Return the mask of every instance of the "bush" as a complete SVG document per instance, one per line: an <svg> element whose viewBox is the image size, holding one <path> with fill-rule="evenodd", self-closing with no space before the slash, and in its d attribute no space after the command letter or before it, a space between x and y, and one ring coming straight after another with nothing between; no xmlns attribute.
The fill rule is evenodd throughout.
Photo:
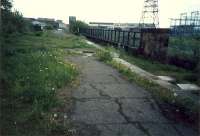
<svg viewBox="0 0 200 136"><path fill-rule="evenodd" d="M45 25L45 29L49 30L53 30L55 28L51 25L47 25L46 27Z"/></svg>
<svg viewBox="0 0 200 136"><path fill-rule="evenodd" d="M86 22L79 21L77 21L72 24L70 24L70 32L74 34L79 34L80 29L88 28L89 27L88 24L84 23Z"/></svg>
<svg viewBox="0 0 200 136"><path fill-rule="evenodd" d="M41 31L39 32L35 32L35 35L38 36L42 36L43 34L43 32Z"/></svg>
<svg viewBox="0 0 200 136"><path fill-rule="evenodd" d="M110 52L111 51L103 50L98 50L96 54L97 58L101 61L103 61L107 62L112 60L112 56Z"/></svg>
<svg viewBox="0 0 200 136"><path fill-rule="evenodd" d="M1 9L2 24L0 25L4 26L2 28L2 33L5 35L15 33L23 33L29 30L26 30L30 28L28 28L29 26L29 22L25 21L22 15L22 14L17 11L12 12L11 10L12 6L12 2L11 4L10 0L2 0L1 3L2 4Z"/></svg>

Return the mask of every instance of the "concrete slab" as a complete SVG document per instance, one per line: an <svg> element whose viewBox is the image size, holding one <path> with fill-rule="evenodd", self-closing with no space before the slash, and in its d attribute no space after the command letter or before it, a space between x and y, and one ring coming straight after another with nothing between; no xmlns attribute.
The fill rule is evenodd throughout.
<svg viewBox="0 0 200 136"><path fill-rule="evenodd" d="M198 132L188 126L186 126L182 124L174 124L174 126L182 135L183 136L199 136L200 132L200 129L199 131L199 135Z"/></svg>
<svg viewBox="0 0 200 136"><path fill-rule="evenodd" d="M165 124L155 123L157 124L153 123L142 123L142 127L143 126L145 130L147 130L149 134L149 136L180 136L178 132L175 130L171 124ZM188 136L190 136L189 134Z"/></svg>
<svg viewBox="0 0 200 136"><path fill-rule="evenodd" d="M164 81L171 82L175 82L176 81L173 77L167 76L157 76L158 78Z"/></svg>
<svg viewBox="0 0 200 136"><path fill-rule="evenodd" d="M116 83L120 84L127 83L126 81L121 79L122 78L116 77L117 76L113 74L97 73L93 74L89 73L87 74L85 74L85 78L83 80L84 82L88 82L101 84L116 84Z"/></svg>
<svg viewBox="0 0 200 136"><path fill-rule="evenodd" d="M108 95L113 98L145 98L151 95L148 94L150 93L148 93L144 90L138 87L134 87L128 83L120 84L116 84L117 83L113 84L97 84L96 87L98 88L102 88L102 91L106 93Z"/></svg>
<svg viewBox="0 0 200 136"><path fill-rule="evenodd" d="M187 91L200 91L200 87L194 84L177 84L177 86L179 86L182 90Z"/></svg>
<svg viewBox="0 0 200 136"><path fill-rule="evenodd" d="M123 108L123 112L127 117L128 115L129 120L135 122L135 121L144 122L164 123L169 123L169 121L164 117L155 103L145 99L123 99L119 101L121 101L121 104Z"/></svg>
<svg viewBox="0 0 200 136"><path fill-rule="evenodd" d="M100 132L100 136L145 136L145 133L143 132L139 129L135 127L131 124L115 124L111 125L97 125L97 129L98 128Z"/></svg>
<svg viewBox="0 0 200 136"><path fill-rule="evenodd" d="M77 99L81 99L86 98L86 99L91 98L100 98L101 97L98 91L92 88L93 87L89 84L85 84L81 86L77 89L78 90L73 91L73 97Z"/></svg>
<svg viewBox="0 0 200 136"><path fill-rule="evenodd" d="M73 120L79 122L77 121L84 122L87 124L89 124L112 123L125 123L126 121L118 112L118 106L114 101L106 100L91 100L83 102L76 101L76 108L72 117Z"/></svg>

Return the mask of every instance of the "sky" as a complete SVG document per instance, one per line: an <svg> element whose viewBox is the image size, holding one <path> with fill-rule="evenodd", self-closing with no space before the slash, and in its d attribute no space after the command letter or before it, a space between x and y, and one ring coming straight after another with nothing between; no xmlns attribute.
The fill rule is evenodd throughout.
<svg viewBox="0 0 200 136"><path fill-rule="evenodd" d="M142 13L143 5L144 0L13 0L13 10L17 10L21 12L24 17L31 17L36 18L40 17L51 18L62 20L66 23L68 23L68 16L76 16L77 20L81 20L87 22L103 22L126 23L138 23L140 19ZM160 27L169 27L170 22L170 18L175 18L179 17L180 13L193 11L200 10L200 0L159 0L159 13Z"/></svg>

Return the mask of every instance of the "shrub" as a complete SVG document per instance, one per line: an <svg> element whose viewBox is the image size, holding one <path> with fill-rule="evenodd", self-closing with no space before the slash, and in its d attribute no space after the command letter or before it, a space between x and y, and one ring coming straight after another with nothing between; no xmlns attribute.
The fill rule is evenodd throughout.
<svg viewBox="0 0 200 136"><path fill-rule="evenodd" d="M2 6L1 7L2 27L3 25L2 29L2 33L5 35L15 33L23 33L27 31L29 22L25 21L22 15L22 14L17 11L12 12L11 10L12 6L12 4L10 0L2 0L1 2Z"/></svg>
<svg viewBox="0 0 200 136"><path fill-rule="evenodd" d="M41 31L39 32L35 32L35 35L38 36L42 36L43 34L43 32Z"/></svg>
<svg viewBox="0 0 200 136"><path fill-rule="evenodd" d="M96 57L97 55L98 60L102 61L107 62L112 60L112 56L110 52L111 51L103 50L98 50L96 53Z"/></svg>

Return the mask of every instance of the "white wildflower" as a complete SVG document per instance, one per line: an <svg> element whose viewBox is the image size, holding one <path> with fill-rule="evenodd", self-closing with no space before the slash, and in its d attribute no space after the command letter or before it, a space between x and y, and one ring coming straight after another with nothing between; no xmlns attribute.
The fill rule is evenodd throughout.
<svg viewBox="0 0 200 136"><path fill-rule="evenodd" d="M56 112L53 116L54 116L55 119L57 116Z"/></svg>
<svg viewBox="0 0 200 136"><path fill-rule="evenodd" d="M64 115L64 119L67 119L69 117L66 115Z"/></svg>
<svg viewBox="0 0 200 136"><path fill-rule="evenodd" d="M176 93L174 93L174 96L177 97L179 95Z"/></svg>
<svg viewBox="0 0 200 136"><path fill-rule="evenodd" d="M70 134L75 134L76 133L76 129L69 129L68 132L72 133Z"/></svg>

